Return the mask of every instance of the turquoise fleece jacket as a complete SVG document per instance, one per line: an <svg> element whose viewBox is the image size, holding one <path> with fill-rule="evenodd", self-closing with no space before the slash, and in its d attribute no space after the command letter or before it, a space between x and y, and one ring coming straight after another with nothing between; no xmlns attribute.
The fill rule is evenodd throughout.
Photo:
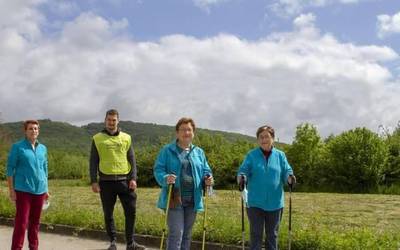
<svg viewBox="0 0 400 250"><path fill-rule="evenodd" d="M238 171L238 176L245 175L247 179L248 199L248 207L256 207L264 210L265 211L273 211L284 207L284 194L283 187L287 181L289 175L293 175L293 171L286 158L285 153L275 148L272 148L272 152L267 161L260 147L258 147L250 151L246 156Z"/></svg>
<svg viewBox="0 0 400 250"><path fill-rule="evenodd" d="M167 200L168 186L166 182L166 177L171 174L177 175L175 186L180 187L181 166L181 162L178 156L177 144L174 142L163 147L160 152L156 160L153 171L155 179L162 189L159 198L157 206L162 209L166 209ZM188 157L192 169L194 190L193 194L195 211L204 211L202 198L203 186L203 180L207 175L212 176L212 172L202 149L196 146L192 145Z"/></svg>
<svg viewBox="0 0 400 250"><path fill-rule="evenodd" d="M24 139L12 145L12 147L8 157L7 168L7 177L13 177L14 185L14 189L17 191L27 192L33 194L42 194L48 192L48 166L47 149L44 145L37 142L35 150L34 151L29 140Z"/></svg>

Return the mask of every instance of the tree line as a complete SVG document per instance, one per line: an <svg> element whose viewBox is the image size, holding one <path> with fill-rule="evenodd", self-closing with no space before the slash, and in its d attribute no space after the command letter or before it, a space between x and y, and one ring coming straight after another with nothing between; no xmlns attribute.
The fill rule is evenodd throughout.
<svg viewBox="0 0 400 250"><path fill-rule="evenodd" d="M297 126L296 133L293 143L286 150L289 161L294 168L299 181L299 189L306 191L322 191L343 192L366 193L400 193L400 129L399 125L391 134L386 129L384 133L379 134L366 128L357 128L343 132L336 136L332 135L323 140L319 134L317 129L313 124L305 123Z"/></svg>
<svg viewBox="0 0 400 250"><path fill-rule="evenodd" d="M392 133L387 132L380 135L366 128L357 128L343 132L337 136L332 135L324 139L320 136L316 126L308 123L297 125L294 141L290 145L277 143L277 147L285 151L298 180L297 190L312 192L322 191L326 192L379 193L400 193L400 129L399 125ZM242 139L233 140L217 134L212 134L205 131L196 132L194 143L204 149L209 162L213 170L217 188L235 188L235 178L236 172L244 157L249 150L257 146L256 142ZM49 148L49 179L80 179L89 181L88 164L88 150L82 151L73 150L69 151ZM155 159L161 147L170 141L171 137L160 137L157 142L146 143L134 147L138 166L138 181L140 186L156 186L152 171ZM0 176L4 180L6 159L11 143L4 129L0 127Z"/></svg>

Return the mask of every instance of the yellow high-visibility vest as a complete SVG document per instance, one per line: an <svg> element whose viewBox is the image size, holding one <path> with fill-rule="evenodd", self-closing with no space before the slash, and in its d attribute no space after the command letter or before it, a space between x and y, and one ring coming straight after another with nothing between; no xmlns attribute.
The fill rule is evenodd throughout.
<svg viewBox="0 0 400 250"><path fill-rule="evenodd" d="M99 156L100 160L99 164L99 168L102 173L109 175L120 175L127 174L131 171L131 167L127 159L127 153L131 145L131 139L130 135L120 131L118 136L111 136L105 133L99 133L94 136L93 137Z"/></svg>

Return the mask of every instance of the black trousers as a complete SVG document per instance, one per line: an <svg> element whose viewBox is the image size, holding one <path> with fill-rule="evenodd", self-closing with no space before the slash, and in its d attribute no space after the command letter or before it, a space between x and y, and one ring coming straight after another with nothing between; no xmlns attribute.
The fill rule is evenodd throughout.
<svg viewBox="0 0 400 250"><path fill-rule="evenodd" d="M116 240L116 230L113 215L114 207L118 196L123 208L125 217L125 229L126 243L131 245L134 241L134 227L136 212L136 194L133 190L129 189L128 182L126 179L121 181L99 181L100 189L100 194L104 215L105 224L107 233L111 241Z"/></svg>

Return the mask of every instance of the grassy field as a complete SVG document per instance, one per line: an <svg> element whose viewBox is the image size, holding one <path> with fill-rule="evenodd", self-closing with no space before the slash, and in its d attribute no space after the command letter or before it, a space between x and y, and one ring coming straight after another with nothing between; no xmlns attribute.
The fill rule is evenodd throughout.
<svg viewBox="0 0 400 250"><path fill-rule="evenodd" d="M292 249L342 249L391 249L396 250L400 249L400 196L390 195L373 195L314 193L292 193L293 207ZM72 225L84 228L99 229L104 229L100 200L97 194L92 193L90 187L80 181L68 181L60 180L50 182L51 206L43 215L42 221L48 223ZM209 241L235 244L239 244L241 237L241 226L240 221L241 215L239 191L216 190L215 196L209 199L209 206L208 215L209 227L207 237ZM139 234L161 235L161 229L163 213L155 207L159 189L138 188L137 218L136 227ZM0 216L7 217L14 217L14 208L8 200L6 187L4 181L0 187ZM287 223L288 214L286 207L282 221L280 233L280 245L282 249L286 249L288 228ZM198 214L193 236L196 239L201 239L202 229L202 214ZM122 231L124 222L121 205L117 202L116 215L117 228Z"/></svg>

